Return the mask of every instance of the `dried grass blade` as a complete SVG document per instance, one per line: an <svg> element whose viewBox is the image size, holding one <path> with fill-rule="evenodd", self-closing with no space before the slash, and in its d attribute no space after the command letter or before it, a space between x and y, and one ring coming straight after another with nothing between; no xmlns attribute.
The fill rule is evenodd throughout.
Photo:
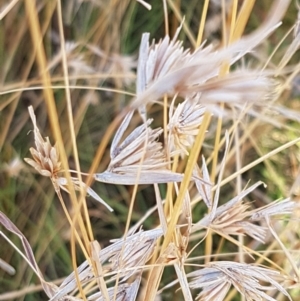
<svg viewBox="0 0 300 301"><path fill-rule="evenodd" d="M48 296L49 297L53 296L56 292L57 291L57 287L53 284L49 283L45 281L43 276L40 271L37 264L31 247L28 241L21 231L18 229L4 213L0 211L0 222L7 230L16 235L19 237L22 243L26 256L27 259L34 271L40 280L42 285L45 292Z"/></svg>
<svg viewBox="0 0 300 301"><path fill-rule="evenodd" d="M12 266L0 258L0 268L10 275L14 275L16 271L15 270Z"/></svg>
<svg viewBox="0 0 300 301"><path fill-rule="evenodd" d="M174 263L174 267L179 281L184 298L185 301L193 301L193 299L189 286L185 272L182 266L176 263L175 265Z"/></svg>
<svg viewBox="0 0 300 301"><path fill-rule="evenodd" d="M160 223L162 229L164 234L166 234L167 228L167 223L164 211L162 204L162 200L158 185L156 184L154 184L155 193L157 205L157 207Z"/></svg>
<svg viewBox="0 0 300 301"><path fill-rule="evenodd" d="M75 189L80 191L80 189L83 189L89 195L97 201L103 205L109 210L112 212L113 211L115 211L91 188L88 186L83 182L82 182L77 178L71 177L70 179ZM60 188L69 193L68 184L68 183L67 179L63 177L59 177L56 181Z"/></svg>
<svg viewBox="0 0 300 301"><path fill-rule="evenodd" d="M300 279L300 273L299 268L296 263L293 259L290 253L283 243L280 239L276 232L273 228L270 221L269 217L265 217L266 222L269 229L275 239L283 251L283 252L287 258L291 265L298 280L299 283Z"/></svg>
<svg viewBox="0 0 300 301"><path fill-rule="evenodd" d="M108 290L105 281L103 277L103 270L102 265L99 259L98 254L99 254L101 249L99 244L97 241L93 241L92 243L91 241L91 249L92 259L94 263L96 280L103 296L103 299L106 301L110 301L109 295L108 294Z"/></svg>
<svg viewBox="0 0 300 301"><path fill-rule="evenodd" d="M142 36L142 38L139 51L139 55L137 72L136 89L136 93L137 95L141 93L146 89L147 81L147 72L146 67L148 55L149 47L149 40L150 34L145 32ZM138 108L140 115L145 123L147 118L146 113L146 106L142 106Z"/></svg>

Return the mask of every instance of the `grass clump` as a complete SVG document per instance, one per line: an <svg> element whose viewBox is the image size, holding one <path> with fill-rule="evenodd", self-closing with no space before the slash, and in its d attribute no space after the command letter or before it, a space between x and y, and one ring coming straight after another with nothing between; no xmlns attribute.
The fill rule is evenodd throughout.
<svg viewBox="0 0 300 301"><path fill-rule="evenodd" d="M298 239L299 155L299 110L287 102L297 103L297 80L300 67L293 60L299 47L299 17L295 16L292 24L279 27L291 8L286 0L274 1L265 14L253 1L206 1L200 6L191 1L195 14L179 1L153 2L154 10L160 5L165 24L165 36L158 41L150 41L150 33L142 33L137 57L121 55L121 51L137 43L130 17L152 8L142 1L80 2L41 2L37 7L32 0L9 2L1 8L2 31L7 33L13 18L20 20L26 18L22 28L18 23L11 29L17 33L2 49L5 56L11 53L7 62L3 62L1 96L2 133L0 138L1 156L1 199L0 210L1 236L5 241L0 251L0 300L170 300L297 300L300 277L297 261ZM290 171L283 170L288 155ZM259 14L265 15L260 23L255 23ZM20 73L14 73L12 62L19 68ZM24 45L22 54L16 43ZM276 189L268 193L268 185ZM128 32L124 35L122 23Z"/></svg>

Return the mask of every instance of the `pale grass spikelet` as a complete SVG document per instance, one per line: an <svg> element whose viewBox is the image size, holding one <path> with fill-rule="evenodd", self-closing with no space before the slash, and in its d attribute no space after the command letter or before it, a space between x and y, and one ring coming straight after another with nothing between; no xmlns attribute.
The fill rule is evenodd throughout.
<svg viewBox="0 0 300 301"><path fill-rule="evenodd" d="M151 34L147 33L143 34L140 47L139 56L138 68L137 85L137 92L140 93L144 91L151 83L167 74L174 68L179 65L183 63L185 59L189 56L189 49L185 52L181 42L176 40L181 29L182 24L177 30L172 40L170 38L167 34L164 39L160 40L156 45L154 41L150 47L148 41Z"/></svg>
<svg viewBox="0 0 300 301"><path fill-rule="evenodd" d="M116 79L121 81L124 86L128 86L133 83L135 79L135 75L132 70L136 67L137 63L133 56L123 55L116 53L108 54L97 46L92 44L88 44L84 46L93 54L97 56L102 59L102 63L100 64L102 72L108 75L116 76Z"/></svg>
<svg viewBox="0 0 300 301"><path fill-rule="evenodd" d="M294 2L296 2L297 11L298 9L297 15L297 19L294 26L294 30L293 34L294 38L298 37L299 39L300 33L300 5L298 0Z"/></svg>
<svg viewBox="0 0 300 301"><path fill-rule="evenodd" d="M158 237L147 237L147 232L139 231L134 235L134 239L130 240L124 239L122 238L114 242L116 243L119 242L123 243L122 249L114 254L109 258L109 270L117 272L119 277L124 281L130 277L135 273L142 270L142 268L151 257L153 254L156 241Z"/></svg>
<svg viewBox="0 0 300 301"><path fill-rule="evenodd" d="M181 41L176 41L177 38L181 29L181 25L177 30L172 40L171 41L168 35L157 43L150 46L148 41L150 35L147 33L143 34L140 47L137 80L137 99L133 102L134 108L143 107L149 101L139 101L139 98L148 98L152 101L156 100L160 97L165 94L173 95L182 90L183 86L181 82L184 80L180 77L188 76L186 71L180 69L193 59L189 49L185 50L184 49ZM197 51L198 55L200 52L204 56L211 51L211 46L203 49L200 47ZM181 70L181 76L176 78L171 77L176 70ZM217 74L214 69L214 76ZM168 77L168 81L164 79Z"/></svg>
<svg viewBox="0 0 300 301"><path fill-rule="evenodd" d="M79 52L77 48L80 46L77 42L69 41L68 40L65 44L65 53L68 64L69 71L70 75L91 74L95 72L93 68L89 66L87 61L85 57L80 53ZM62 61L64 54L63 55L61 48L53 57L47 67L51 72L54 72L55 68L59 66Z"/></svg>
<svg viewBox="0 0 300 301"><path fill-rule="evenodd" d="M210 221L212 221L216 213L217 208L219 203L220 189L221 187L220 183L223 176L224 171L226 163L226 159L229 147L229 135L227 131L225 133L225 151L223 159L220 166L220 169L218 177L217 188L213 198L211 191L212 190L207 189L207 185L211 185L210 179L204 157L202 158L203 170L204 176L209 180L208 184L202 187L199 186L201 186L199 181L196 181L196 186L198 190L199 194L203 196L206 204L208 204L210 218ZM199 174L198 169L196 165L193 170L194 175L195 174ZM203 195L204 194L202 193L206 194L207 195Z"/></svg>
<svg viewBox="0 0 300 301"><path fill-rule="evenodd" d="M275 215L281 215L292 214L294 210L298 207L297 203L288 198L285 199L280 201L275 201L263 207L261 207L252 211L251 214L250 219L254 221L262 220L263 219L268 218Z"/></svg>
<svg viewBox="0 0 300 301"><path fill-rule="evenodd" d="M142 184L167 183L170 182L179 182L183 179L183 174L173 173L168 168L168 163L164 154L162 144L157 141L163 130L159 128L155 129L151 129L150 126L152 119L148 119L145 123L136 128L125 138L123 142L120 142L123 135L131 119L133 112L131 112L124 119L115 136L111 146L111 161L106 171L102 173L95 174L94 176L97 181L106 183L127 185Z"/></svg>
<svg viewBox="0 0 300 301"><path fill-rule="evenodd" d="M188 192L186 192L184 197L180 219L178 223L178 227L176 231L177 240L176 244L170 243L165 251L163 256L167 262L174 261L178 261L183 267L187 255L186 251L188 246L192 227L192 212L190 196Z"/></svg>
<svg viewBox="0 0 300 301"><path fill-rule="evenodd" d="M216 77L211 79L204 83L199 87L195 86L195 90L202 92L200 102L206 105L214 104L222 102L226 102L227 104L242 105L246 103L253 103L257 105L267 104L266 102L277 98L278 94L278 83L276 80L264 73L259 71L244 69L229 72L225 77ZM193 87L189 88L192 92Z"/></svg>
<svg viewBox="0 0 300 301"><path fill-rule="evenodd" d="M18 236L21 240L25 253L23 256L41 281L42 286L50 301L66 300L81 301L84 299L72 296L78 287L76 282L74 272L68 277L59 288L53 283L45 281L42 274L39 269L36 261L34 257L33 252L27 239L13 223L0 210L0 223L9 231ZM149 251L144 255L143 250L148 247L152 248L156 241L156 239L162 235L162 231L156 230L149 231L141 231L129 237L124 243L128 242L128 245L132 252L137 248L141 250L136 253L134 258L138 258L138 254L144 259L133 262L131 266L135 268L134 271L141 270L134 264L137 263L143 265L149 257ZM107 290L111 301L116 289L117 297L115 300L120 300L134 301L136 298L141 278L139 274L132 283L121 283L116 287L112 287ZM107 250L101 250L98 255L100 261L104 262L109 258L122 253L123 249L124 239L123 239L109 246ZM86 260L78 269L79 276L84 285L86 280L91 280L94 276L92 269ZM92 293L86 300L105 300L102 296L101 292L95 292L94 288ZM9 269L8 264L3 265L0 260L0 267L3 266ZM5 235L0 230L0 235L7 239ZM123 269L119 266L113 266L117 269ZM133 271L129 271L130 275L128 277L134 273ZM86 273L82 278L82 273ZM65 281L68 285L64 286ZM105 270L112 270L110 268Z"/></svg>
<svg viewBox="0 0 300 301"><path fill-rule="evenodd" d="M136 62L133 58L132 56L128 56L116 54L112 54L114 55L110 56L107 63L108 65L105 70L108 74L113 74L121 76L121 80L123 85L125 86L129 86L134 83L135 77L135 75L132 70L137 67L136 66Z"/></svg>
<svg viewBox="0 0 300 301"><path fill-rule="evenodd" d="M202 292L197 296L197 300L206 301L223 301L231 286L233 286L244 297L246 301L251 301L262 300L275 301L277 300L267 294L267 291L272 290L277 290L286 296L291 301L293 301L288 293L280 283L284 278L279 272L268 268L244 263L240 263L228 261L222 261L218 262L213 262L208 264L203 268L188 274L188 278L193 277L189 283L190 287L194 289L201 288ZM267 285L264 283L270 283Z"/></svg>
<svg viewBox="0 0 300 301"><path fill-rule="evenodd" d="M192 98L197 93L201 94L201 103L206 106L222 102L225 102L231 105L242 105L249 102L262 105L261 100L272 100L277 96L276 89L277 82L266 72L252 70L246 69L228 73L222 77L218 76L219 71L225 59L229 60L230 56L227 49L219 52L211 50L213 46L201 47L192 54L190 54L189 50L183 51L181 44L174 42L167 47L168 40L164 39L150 54L147 61L151 62L149 69L144 76L140 75L140 84L138 80L137 96L132 103L132 108L138 108L156 100L166 94ZM160 48L167 53L173 51L165 62L165 56L159 53ZM240 54L236 53L236 58L232 60L232 64L238 59ZM166 41L166 45L162 42Z"/></svg>
<svg viewBox="0 0 300 301"><path fill-rule="evenodd" d="M154 169L156 170L165 169L167 164L163 152L162 144L156 140L158 139L162 132L162 129L159 128L155 129L151 129L150 126L153 120L149 118L146 123L136 128L132 133L133 136L130 136L121 143L118 149L114 151L114 157L111 158L111 161L107 169L108 171L118 173L125 173L135 171L140 167L142 171ZM143 163L140 165L141 161Z"/></svg>
<svg viewBox="0 0 300 301"><path fill-rule="evenodd" d="M16 157L12 159L9 163L4 163L3 170L11 177L18 177L22 169L24 169L24 164L21 159L17 156Z"/></svg>
<svg viewBox="0 0 300 301"><path fill-rule="evenodd" d="M208 169L205 160L204 156L202 156L202 169L203 181L199 181L198 179L200 176L200 169L198 165L196 164L193 171L193 174L196 180L195 181L196 186L199 194L204 202L208 208L212 208L212 184L210 178Z"/></svg>
<svg viewBox="0 0 300 301"><path fill-rule="evenodd" d="M258 186L262 184L262 182L259 182L242 192L231 200L220 206L216 210L214 214L213 210L198 222L193 225L192 231L194 232L202 228L209 228L221 233L228 235L235 235L244 234L248 235L258 241L263 243L265 239L266 235L266 228L256 224L251 220L252 213L250 209L250 205L244 203L242 199Z"/></svg>
<svg viewBox="0 0 300 301"><path fill-rule="evenodd" d="M154 230L143 231L141 230L136 233L121 239L116 240L110 245L100 250L98 257L102 265L104 276L108 273L114 279L119 272L122 282L123 282L133 274L140 273L143 268L143 266L152 254L151 251L157 240L157 239L163 235L163 231L160 229L152 229ZM70 294L78 289L74 271L67 277L59 287L57 292L50 301L58 300L61 298ZM93 269L90 264L90 261L86 260L77 269L79 279L82 284L87 285L93 280L95 276L93 272ZM127 262L127 267L123 266L125 262ZM132 254L132 260L130 257Z"/></svg>
<svg viewBox="0 0 300 301"><path fill-rule="evenodd" d="M295 21L293 33L293 37L292 41L286 51L285 51L283 56L277 68L277 76L288 63L294 54L299 50L300 44L300 5L298 1L299 0L295 0L296 7L298 11L297 13L297 17Z"/></svg>
<svg viewBox="0 0 300 301"><path fill-rule="evenodd" d="M24 159L27 163L33 167L43 176L49 177L51 180L56 192L57 192L61 189L69 193L68 182L66 178L59 175L63 171L61 168L61 163L59 160L59 153L57 145L52 146L48 137L44 140L41 135L36 123L36 118L32 106L27 109L29 109L29 113L33 123L34 129L34 138L36 149L31 147L30 152L33 158L34 159L28 158ZM110 211L114 210L100 198L92 188L88 187L85 183L81 181L76 177L70 177L71 183L77 191L83 189L96 200L107 207Z"/></svg>
<svg viewBox="0 0 300 301"><path fill-rule="evenodd" d="M219 76L219 71L226 61L230 67L258 45L273 31L279 26L279 21L287 8L288 4L286 1L277 1L265 22L259 29L250 35L239 40L225 48L217 50L211 45L204 48L202 45L193 52L188 49L184 49L181 42L176 41L180 28L176 32L172 40L167 36L156 45L147 46L148 33L143 37L141 48L144 52L139 54L142 61L137 65L142 66L144 71L139 73L137 91L141 91L131 103L131 109L137 109L146 105L151 102L156 101L164 95L178 95L184 97L188 97L197 92L202 92L205 103L210 101L219 102L228 102L232 105L245 103L245 101L249 101L260 104L262 93L268 92L272 90L273 80L269 78L267 73L248 70L241 72L228 73L222 77ZM229 93L226 88L228 84L232 87L233 92ZM270 95L263 95L263 98L270 98Z"/></svg>
<svg viewBox="0 0 300 301"><path fill-rule="evenodd" d="M133 83L135 77L132 70L136 67L136 62L132 56L121 55L116 53L109 55L98 47L92 44L84 45L85 52L83 51L81 43L71 41L67 41L65 44L65 53L68 65L68 71L71 76L75 78L72 82L74 86L76 82L76 77L80 77L83 75L95 75L95 77L87 80L92 85L97 85L98 80L97 75L99 71L95 66L90 64L89 58L94 55L101 59L101 64L99 64L101 68L101 72L106 74L106 77L114 77L124 85L127 86ZM60 64L64 55L60 49L53 57L47 67L53 74Z"/></svg>
<svg viewBox="0 0 300 301"><path fill-rule="evenodd" d="M57 145L51 146L50 142L48 137L44 140L41 135L36 123L36 118L32 106L29 107L29 112L34 128L33 133L34 131L34 138L36 149L32 147L30 148L30 152L33 158L34 159L26 158L24 159L27 163L33 167L43 176L50 177L55 187L56 185L56 181L58 178L58 174L61 170L61 163L59 160L59 154L58 150Z"/></svg>
<svg viewBox="0 0 300 301"><path fill-rule="evenodd" d="M186 99L181 103L180 102L174 110L174 99L169 110L169 122L167 126L168 132L168 147L170 151L171 156L179 153L182 157L189 154L189 150L193 145L195 137L198 133L205 111L205 107L204 107L199 103L200 95L196 93L194 96Z"/></svg>
<svg viewBox="0 0 300 301"><path fill-rule="evenodd" d="M136 92L137 96L143 93L147 88L151 84L171 71L177 64L183 63L184 59L190 54L188 50L184 55L183 51L182 42L176 41L182 25L177 30L172 40L170 38L167 34L164 39L160 40L156 45L153 40L152 46L149 46L149 40L150 34L145 32L142 36L139 52L136 85ZM143 120L146 121L146 104L142 104L137 108Z"/></svg>

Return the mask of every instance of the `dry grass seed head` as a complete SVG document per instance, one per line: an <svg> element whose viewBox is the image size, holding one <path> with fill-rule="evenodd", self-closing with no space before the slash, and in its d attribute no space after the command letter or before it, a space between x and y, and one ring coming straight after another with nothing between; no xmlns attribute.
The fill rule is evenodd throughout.
<svg viewBox="0 0 300 301"><path fill-rule="evenodd" d="M219 77L219 71L225 61L231 66L260 43L273 31L279 26L279 22L288 6L287 1L276 1L276 2L266 20L260 28L252 34L237 41L228 47L215 51L211 45L203 49L203 45L191 53L189 49L184 50L181 42L176 42L179 28L171 42L168 36L157 44L150 47L146 47L148 35L142 38L142 44L141 49L146 53L140 54L141 61L138 65L143 67L144 73L139 73L142 78L139 82L140 87L136 90L143 92L137 94L136 98L132 100L131 109L137 109L158 99L166 94L173 96L177 94L183 97L187 97L192 95L197 92L202 92L203 96L203 103L206 104L212 101L217 102L228 102L232 104L244 104L246 100L252 102L261 103L261 98L270 98L269 93L272 89L273 85L273 80L268 77L268 75L258 71L246 70L226 74L223 78Z"/></svg>
<svg viewBox="0 0 300 301"><path fill-rule="evenodd" d="M284 277L277 271L264 267L257 266L249 264L225 261L209 263L205 268L193 272L187 275L193 278L190 282L190 287L194 289L201 288L202 292L196 298L203 301L223 301L231 285L233 285L237 291L243 295L247 301L266 300L271 301L275 301L275 299L268 295L265 291L273 290L277 290L284 294L290 300L292 300L288 293L280 283L284 280ZM269 283L269 285L265 285L265 283Z"/></svg>
<svg viewBox="0 0 300 301"><path fill-rule="evenodd" d="M265 106L268 101L275 99L278 95L279 90L278 87L278 82L274 80L271 76L266 73L259 71L245 69L228 73L226 76L212 78L198 87L195 87L196 90L202 92L200 102L206 105L214 104L222 102L235 105L248 103L247 102Z"/></svg>
<svg viewBox="0 0 300 301"><path fill-rule="evenodd" d="M27 158L24 159L27 163L33 167L42 175L50 178L54 187L54 188L57 193L61 189L69 193L69 184L67 178L59 176L59 173L62 172L61 166L61 162L59 160L59 154L57 145L52 146L50 142L48 137L44 140L41 135L36 123L36 117L33 110L32 105L27 109L29 109L29 113L33 123L34 129L34 138L36 149L30 148L31 156L32 154L33 159ZM81 181L76 177L70 177L71 183L75 189L81 191L82 189L90 195L96 200L105 206L111 211L114 210L103 200L100 197L92 188L88 187L85 183Z"/></svg>
<svg viewBox="0 0 300 301"><path fill-rule="evenodd" d="M129 240L129 241L122 239L119 240L123 242L122 250L109 258L110 266L111 271L116 271L119 277L124 281L137 272L135 271L140 271L145 264L151 257L153 254L157 238L149 238L143 234L146 232L137 232L140 234L135 236L135 240Z"/></svg>
<svg viewBox="0 0 300 301"><path fill-rule="evenodd" d="M132 69L136 67L136 63L132 56L123 56L115 53L109 56L98 47L91 44L83 45L76 42L69 41L65 43L65 50L67 58L69 70L69 74L74 78L78 77L82 77L82 75L94 74L95 78L88 79L91 85L97 85L98 81L97 76L100 71L103 73L115 76L116 81L122 82L122 85L129 86L134 80L134 76ZM63 55L60 49L53 57L47 68L54 74L56 68L58 67L62 60ZM94 55L101 59L101 63L96 63L99 66L91 65L91 63L88 59ZM76 83L76 78L72 82L74 86ZM93 62L95 65L95 60Z"/></svg>
<svg viewBox="0 0 300 301"><path fill-rule="evenodd" d="M33 160L29 158L25 158L26 162L33 167L42 175L50 178L55 183L56 179L58 178L58 174L61 170L61 163L59 160L59 154L58 149L56 145L53 146L51 145L48 137L44 140L41 135L36 123L36 118L32 106L29 107L29 112L34 128L33 133L34 131L34 138L36 149L30 147L30 152L33 158Z"/></svg>
<svg viewBox="0 0 300 301"><path fill-rule="evenodd" d="M195 178L195 183L199 194L204 202L208 208L212 208L212 186L208 169L205 160L204 156L202 156L202 172L203 180L205 181L199 181L198 178L200 178L200 169L198 165L196 164L193 171L193 174Z"/></svg>
<svg viewBox="0 0 300 301"><path fill-rule="evenodd" d="M299 205L295 202L290 199L291 198L286 198L286 199L279 201L275 201L263 207L257 208L259 209L252 210L251 214L250 219L254 221L261 220L275 215L279 215L292 214L297 207L299 207Z"/></svg>
<svg viewBox="0 0 300 301"><path fill-rule="evenodd" d="M189 150L192 146L202 121L205 112L205 108L199 104L200 94L196 94L192 97L188 98L183 102L178 104L178 105L174 111L174 99L171 105L169 112L169 122L167 127L168 131L168 146L171 156L172 156L178 153L183 157L189 155Z"/></svg>
<svg viewBox="0 0 300 301"><path fill-rule="evenodd" d="M219 232L229 235L233 235L246 234L255 239L263 243L265 241L266 233L266 228L260 226L247 221L249 217L249 210L250 206L242 202L239 202L227 210L221 213L216 215L214 219L210 224L210 228Z"/></svg>
<svg viewBox="0 0 300 301"><path fill-rule="evenodd" d="M95 180L106 183L127 185L144 184L152 184L157 183L180 182L184 175L177 173L170 172L162 144L157 140L163 131L161 128L151 129L150 126L152 119L148 119L145 123L136 128L121 142L121 139L128 126L134 112L130 112L124 119L117 132L112 142L110 154L111 156L111 161L106 171L102 173L94 174Z"/></svg>
<svg viewBox="0 0 300 301"><path fill-rule="evenodd" d="M69 75L73 76L79 76L83 74L91 74L95 73L95 71L89 64L85 56L79 50L80 46L79 43L69 41L65 43L65 53L63 53L61 49L54 55L47 68L48 68L53 74L55 70L60 65L63 59L63 56L66 55L69 71ZM76 84L76 80L72 82L74 83L72 84ZM58 43L60 43L59 38L58 39ZM59 72L61 72L60 69Z"/></svg>
<svg viewBox="0 0 300 301"><path fill-rule="evenodd" d="M231 200L220 206L214 212L212 211L203 218L193 226L192 231L194 232L202 227L205 228L210 228L222 233L231 235L246 234L259 241L263 243L266 235L266 228L260 226L255 224L250 218L252 216L252 212L248 209L251 207L243 202L243 198L252 191L258 186L262 184L262 182L258 182L249 188L242 192Z"/></svg>
<svg viewBox="0 0 300 301"><path fill-rule="evenodd" d="M124 281L130 277L133 273L140 272L141 268L151 256L153 247L159 237L163 236L163 231L160 229L152 229L154 230L142 231L142 230L132 235L113 241L113 243L100 251L98 256L103 268L104 274L110 273L119 274L121 281ZM67 295L74 293L78 288L74 271L63 281L53 299L53 300L57 300ZM77 269L79 279L82 285L86 285L94 280L94 276L93 269L89 261L85 260ZM112 275L112 279L116 278Z"/></svg>
<svg viewBox="0 0 300 301"><path fill-rule="evenodd" d="M103 73L116 76L115 80L121 82L125 86L129 86L134 82L135 76L132 70L136 67L137 63L132 56L128 56L122 55L115 53L108 55L102 50L97 46L90 44L85 45L91 52L97 56L102 59L100 66ZM96 71L99 72L99 70Z"/></svg>
<svg viewBox="0 0 300 301"><path fill-rule="evenodd" d="M136 172L140 167L142 170L157 169L155 170L166 169L167 165L163 151L163 148L161 143L157 141L158 138L162 132L162 129L152 129L148 126L152 123L153 119L148 119L146 124L143 124L135 129L123 142L119 145L118 150L113 150L114 158L113 156L107 170L111 172L120 173L129 173Z"/></svg>

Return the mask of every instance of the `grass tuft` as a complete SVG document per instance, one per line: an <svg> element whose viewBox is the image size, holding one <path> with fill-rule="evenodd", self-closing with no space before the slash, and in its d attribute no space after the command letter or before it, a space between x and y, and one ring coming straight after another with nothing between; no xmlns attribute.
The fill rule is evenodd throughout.
<svg viewBox="0 0 300 301"><path fill-rule="evenodd" d="M299 75L300 67L297 56L300 43L299 22L299 5L286 0L266 1L243 0L204 1L156 0L150 4L143 0L121 1L45 1L19 0L0 3L0 239L0 300L86 300L90 301L219 300L298 300L300 283L299 258L299 189L300 136Z"/></svg>

